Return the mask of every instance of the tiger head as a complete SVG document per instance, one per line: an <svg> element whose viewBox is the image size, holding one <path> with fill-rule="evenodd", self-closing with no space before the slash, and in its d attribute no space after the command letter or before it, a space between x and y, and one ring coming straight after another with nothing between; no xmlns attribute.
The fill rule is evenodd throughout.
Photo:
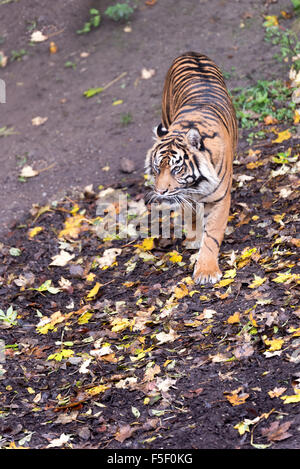
<svg viewBox="0 0 300 469"><path fill-rule="evenodd" d="M217 186L219 180L209 158L209 153L205 147L204 142L197 128L192 127L185 133L168 130L160 125L155 129L156 137L156 142L147 154L145 168L146 174L153 176L154 190L150 193L146 195L146 203L157 202L167 202L171 204L180 204L189 203L190 199L195 199L197 194L201 196L205 196Z"/></svg>

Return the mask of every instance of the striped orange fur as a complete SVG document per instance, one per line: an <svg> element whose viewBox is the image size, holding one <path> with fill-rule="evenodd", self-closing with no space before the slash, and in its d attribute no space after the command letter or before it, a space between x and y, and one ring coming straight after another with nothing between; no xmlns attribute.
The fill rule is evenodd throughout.
<svg viewBox="0 0 300 469"><path fill-rule="evenodd" d="M230 206L230 196L232 180L232 163L237 144L237 123L234 109L221 72L214 62L204 55L193 52L187 52L174 60L166 76L162 100L162 123L156 128L156 142L147 153L145 167L146 173L154 175L154 191L148 195L148 201L167 201L171 203L193 206L204 204L204 226L200 239L188 233L186 238L196 240L199 247L199 254L194 271L194 280L198 283L214 283L222 277L218 262L218 254L227 223Z"/></svg>

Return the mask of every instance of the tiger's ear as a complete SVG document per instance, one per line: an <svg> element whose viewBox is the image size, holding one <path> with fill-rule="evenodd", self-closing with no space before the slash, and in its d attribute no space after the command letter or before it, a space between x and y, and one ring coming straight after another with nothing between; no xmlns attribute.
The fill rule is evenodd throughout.
<svg viewBox="0 0 300 469"><path fill-rule="evenodd" d="M202 140L199 131L195 128L191 128L187 133L187 137L188 141L190 144L191 145L199 150L202 146Z"/></svg>
<svg viewBox="0 0 300 469"><path fill-rule="evenodd" d="M167 134L168 133L168 129L167 129L160 123L154 130L155 135L159 138L161 138Z"/></svg>

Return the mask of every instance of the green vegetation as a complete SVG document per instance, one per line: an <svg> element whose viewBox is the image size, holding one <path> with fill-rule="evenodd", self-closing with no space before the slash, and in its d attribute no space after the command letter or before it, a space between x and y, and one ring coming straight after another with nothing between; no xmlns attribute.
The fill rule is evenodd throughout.
<svg viewBox="0 0 300 469"><path fill-rule="evenodd" d="M83 95L87 98L90 98L102 92L103 92L104 88L102 87L98 87L96 88L91 88L85 91L84 91Z"/></svg>
<svg viewBox="0 0 300 469"><path fill-rule="evenodd" d="M17 311L13 310L13 307L11 306L7 309L6 314L1 308L0 311L0 321L4 322L11 326L16 325L17 325L17 315L18 315Z"/></svg>
<svg viewBox="0 0 300 469"><path fill-rule="evenodd" d="M66 69L67 68L72 68L74 70L76 69L77 65L75 62L70 61L66 61L64 65Z"/></svg>
<svg viewBox="0 0 300 469"><path fill-rule="evenodd" d="M128 113L125 113L121 115L121 122L122 126L126 126L130 124L131 122L132 124L133 119L132 115L129 111Z"/></svg>
<svg viewBox="0 0 300 469"><path fill-rule="evenodd" d="M133 13L135 8L129 5L128 0L124 3L117 3L108 7L105 11L104 14L112 20L117 21L128 20ZM101 19L101 15L98 9L92 7L89 11L90 17L88 21L84 23L83 29L77 30L77 34L85 34L89 33L94 29L99 27Z"/></svg>
<svg viewBox="0 0 300 469"><path fill-rule="evenodd" d="M11 127L3 126L5 127L0 128L0 137L4 137L18 133L13 129L15 128Z"/></svg>
<svg viewBox="0 0 300 469"><path fill-rule="evenodd" d="M10 60L12 61L19 60L17 61L22 60L23 57L28 54L26 50L24 49L20 49L19 51L13 50L11 52L11 56Z"/></svg>
<svg viewBox="0 0 300 469"><path fill-rule="evenodd" d="M299 14L300 12L300 0L291 0L291 2L296 13Z"/></svg>
<svg viewBox="0 0 300 469"><path fill-rule="evenodd" d="M259 80L255 86L245 89L241 88L237 88L232 91L233 100L238 118L242 127L247 129L257 126L265 117L270 116L279 121L286 121L293 120L295 105L291 100L292 89L287 87L283 81L279 80L269 81L263 80Z"/></svg>
<svg viewBox="0 0 300 469"><path fill-rule="evenodd" d="M82 29L78 30L77 29L77 34L85 34L89 33L92 29L96 28L100 25L101 17L101 16L98 10L94 8L92 8L89 10L90 16L89 21L85 22L85 23Z"/></svg>
<svg viewBox="0 0 300 469"><path fill-rule="evenodd" d="M279 52L274 55L274 58L281 62L288 62L293 61L293 67L296 71L300 71L300 42L297 35L294 31L290 30L284 30L280 29L276 26L269 26L271 27L266 27L265 40L275 45L279 46Z"/></svg>
<svg viewBox="0 0 300 469"><path fill-rule="evenodd" d="M105 16L106 15L110 18L115 21L126 20L133 14L134 10L131 6L128 5L128 3L117 3L116 5L108 7L105 12Z"/></svg>

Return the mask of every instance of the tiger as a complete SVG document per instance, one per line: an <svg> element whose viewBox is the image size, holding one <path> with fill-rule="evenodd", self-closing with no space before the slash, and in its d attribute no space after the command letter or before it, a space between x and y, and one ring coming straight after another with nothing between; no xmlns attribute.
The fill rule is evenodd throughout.
<svg viewBox="0 0 300 469"><path fill-rule="evenodd" d="M162 99L162 121L155 129L155 144L146 152L145 172L148 177L153 179L153 190L145 195L146 203L163 202L173 205L192 205L195 212L199 206L203 207L203 222L202 233L199 239L190 233L186 233L186 239L196 239L199 250L194 268L193 277L195 283L204 284L213 284L219 281L222 276L218 261L219 253L227 224L230 209L233 163L238 141L237 121L234 107L221 71L217 65L207 56L196 52L186 52L175 59L168 70L164 84Z"/></svg>

